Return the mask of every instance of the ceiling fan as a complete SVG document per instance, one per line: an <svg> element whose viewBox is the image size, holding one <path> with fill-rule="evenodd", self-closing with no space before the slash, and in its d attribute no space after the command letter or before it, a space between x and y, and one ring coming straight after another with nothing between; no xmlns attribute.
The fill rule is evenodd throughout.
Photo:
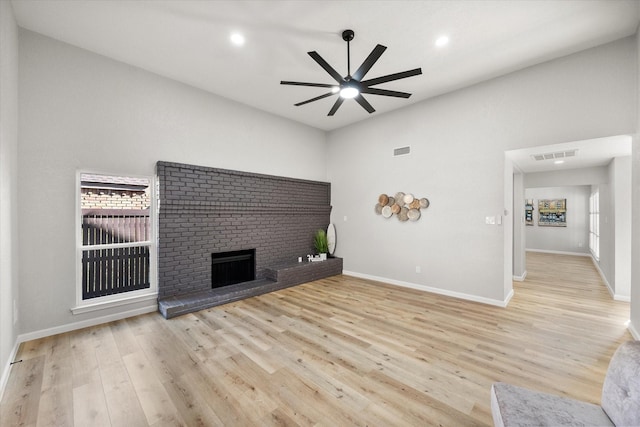
<svg viewBox="0 0 640 427"><path fill-rule="evenodd" d="M353 30L347 29L342 32L342 39L347 42L347 74L344 78L322 58L316 51L307 52L338 84L313 83L289 81L280 81L284 85L307 86L313 87L330 88L331 92L294 104L296 107L334 95L339 94L338 98L329 112L327 116L333 116L345 100L353 98L369 113L376 111L361 94L367 94L387 96L402 98L408 98L412 95L408 93L371 87L384 83L422 74L421 68L414 69L366 80L362 80L375 63L388 47L378 44L356 71L352 75L350 69L350 53L349 44L354 38L355 34Z"/></svg>

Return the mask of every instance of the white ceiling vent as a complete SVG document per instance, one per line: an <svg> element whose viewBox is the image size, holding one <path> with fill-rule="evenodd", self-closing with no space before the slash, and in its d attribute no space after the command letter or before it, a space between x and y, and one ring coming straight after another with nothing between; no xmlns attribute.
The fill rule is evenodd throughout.
<svg viewBox="0 0 640 427"><path fill-rule="evenodd" d="M398 156L411 154L410 153L411 148L410 146L406 146L406 147L395 148L394 151L394 156Z"/></svg>
<svg viewBox="0 0 640 427"><path fill-rule="evenodd" d="M567 157L574 157L578 150L574 149L575 150L570 150L551 153L537 154L531 155L532 158L537 161L546 160L557 159L561 159Z"/></svg>

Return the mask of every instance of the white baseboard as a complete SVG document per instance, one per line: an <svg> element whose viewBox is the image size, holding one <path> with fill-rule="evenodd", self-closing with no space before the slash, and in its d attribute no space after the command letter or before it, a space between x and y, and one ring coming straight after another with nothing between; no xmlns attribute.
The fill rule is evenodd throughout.
<svg viewBox="0 0 640 427"><path fill-rule="evenodd" d="M157 303L144 307L111 315L68 324L46 329L18 335L10 356L0 378L0 400L1 400L5 390L11 370L11 363L15 360L20 344L24 342L71 331L97 325L138 315L157 311Z"/></svg>
<svg viewBox="0 0 640 427"><path fill-rule="evenodd" d="M591 253L575 252L561 251L549 250L529 249L525 249L526 252L549 253L547 254L569 255L574 256L591 256Z"/></svg>
<svg viewBox="0 0 640 427"><path fill-rule="evenodd" d="M600 267L596 259L592 256L591 255L591 259L594 266L598 272L601 278L605 284L608 291L610 295L614 300L615 298L615 293L612 288L603 272Z"/></svg>
<svg viewBox="0 0 640 427"><path fill-rule="evenodd" d="M16 341L7 361L0 378L0 401L2 400L3 396L9 377L11 370L11 363L14 361L17 354L20 343L16 339Z"/></svg>
<svg viewBox="0 0 640 427"><path fill-rule="evenodd" d="M631 334L635 340L640 340L640 334L638 331L630 321L628 327L628 328Z"/></svg>
<svg viewBox="0 0 640 427"><path fill-rule="evenodd" d="M153 312L159 310L156 302L150 305L136 309L100 317L58 326L28 333L19 335L18 338L18 343L46 337L75 330L98 325L139 315Z"/></svg>
<svg viewBox="0 0 640 427"><path fill-rule="evenodd" d="M629 302L630 304L630 296L626 296L622 295L614 294L613 299L617 301L625 302Z"/></svg>
<svg viewBox="0 0 640 427"><path fill-rule="evenodd" d="M595 258L592 256L591 257L594 266L598 272L601 278L605 284L608 291L613 300L625 302L630 302L630 296L616 294L608 281Z"/></svg>
<svg viewBox="0 0 640 427"><path fill-rule="evenodd" d="M442 295L448 296L461 299L502 307L505 308L513 295L513 289L504 301L482 297L474 295L463 293L417 284L376 276L350 271L343 271L343 274L346 275L390 284Z"/></svg>
<svg viewBox="0 0 640 427"><path fill-rule="evenodd" d="M152 312L157 311L157 303L155 302L151 305L128 311L72 323L19 335L17 338L9 358L0 378L0 400L1 400L5 390L11 370L11 363L15 360L20 344L24 342L84 328L97 325Z"/></svg>
<svg viewBox="0 0 640 427"><path fill-rule="evenodd" d="M504 305L501 307L507 307L508 304L513 297L514 295L514 291L512 288L509 293L505 299L504 301Z"/></svg>
<svg viewBox="0 0 640 427"><path fill-rule="evenodd" d="M106 302L102 300L99 302L73 307L70 310L74 315L92 312L97 312L110 309L123 307L129 305L143 303L149 301L157 302L158 296L157 292L150 293L126 297L122 298L122 294L116 294L119 298L116 300Z"/></svg>
<svg viewBox="0 0 640 427"><path fill-rule="evenodd" d="M525 280L527 273L526 269L521 276L518 276L514 275L513 278L514 281L523 282Z"/></svg>

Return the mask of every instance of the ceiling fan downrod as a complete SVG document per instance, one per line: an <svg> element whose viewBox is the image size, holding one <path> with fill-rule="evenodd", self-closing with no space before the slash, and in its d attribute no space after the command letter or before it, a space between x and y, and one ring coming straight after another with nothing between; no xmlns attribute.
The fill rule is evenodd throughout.
<svg viewBox="0 0 640 427"><path fill-rule="evenodd" d="M350 81L351 78L350 67L350 41L354 40L355 35L354 31L349 29L343 31L342 36L343 40L347 42L347 77Z"/></svg>

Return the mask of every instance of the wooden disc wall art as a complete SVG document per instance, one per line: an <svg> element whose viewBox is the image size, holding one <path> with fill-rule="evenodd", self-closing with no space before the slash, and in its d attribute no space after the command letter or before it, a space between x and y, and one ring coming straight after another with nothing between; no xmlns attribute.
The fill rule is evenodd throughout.
<svg viewBox="0 0 640 427"><path fill-rule="evenodd" d="M378 202L375 206L375 213L389 219L395 215L400 222L410 221L417 221L421 216L421 209L427 209L430 205L428 198L419 198L410 193L398 192L393 197L386 194L381 194L378 198Z"/></svg>

